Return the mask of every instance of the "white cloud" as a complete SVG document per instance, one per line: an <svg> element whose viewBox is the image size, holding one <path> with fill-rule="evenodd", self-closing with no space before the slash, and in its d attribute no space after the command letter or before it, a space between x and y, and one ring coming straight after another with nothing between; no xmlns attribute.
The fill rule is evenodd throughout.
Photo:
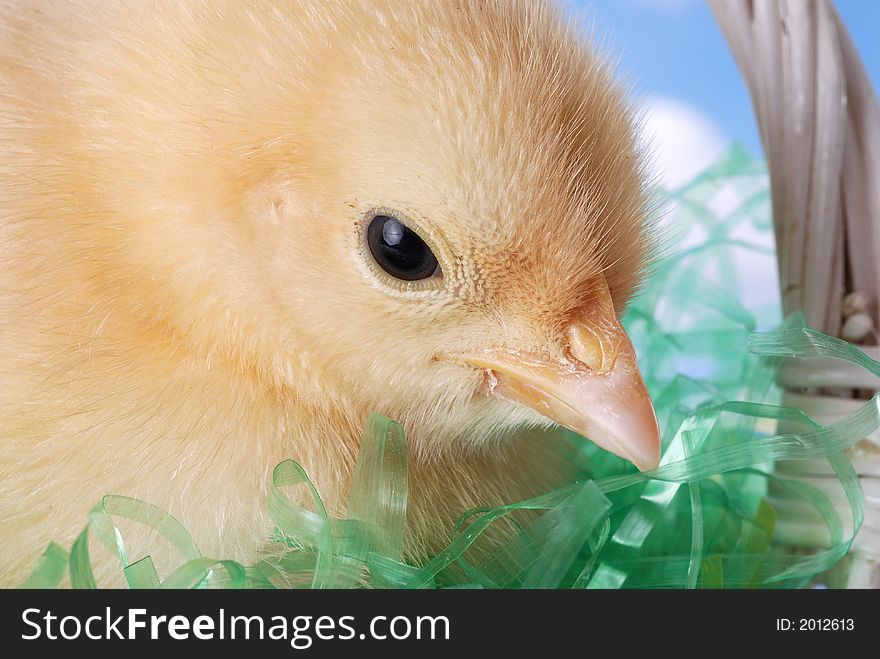
<svg viewBox="0 0 880 659"><path fill-rule="evenodd" d="M724 151L730 142L711 118L698 109L683 101L670 97L656 96L647 98L644 104L645 117L642 137L653 154L655 171L664 187L674 188L687 182L715 161Z"/></svg>
<svg viewBox="0 0 880 659"><path fill-rule="evenodd" d="M654 173L662 186L668 189L675 189L688 182L718 160L731 142L708 115L682 100L670 97L654 96L643 101L644 122L641 139L653 156ZM770 231L759 231L749 222L742 222L731 237L768 249L771 255L742 248L732 248L737 281L723 281L720 272L710 264L701 268L702 276L735 294L746 307L752 310L779 304L779 289L773 237ZM743 181L721 187L713 197L707 200L707 209L721 221L742 203L744 194L753 194L770 184L765 178L756 178L748 188ZM662 224L678 250L700 244L708 237L705 230L695 225L683 234L677 224L674 204L661 217ZM777 320L775 316L764 320L773 325Z"/></svg>

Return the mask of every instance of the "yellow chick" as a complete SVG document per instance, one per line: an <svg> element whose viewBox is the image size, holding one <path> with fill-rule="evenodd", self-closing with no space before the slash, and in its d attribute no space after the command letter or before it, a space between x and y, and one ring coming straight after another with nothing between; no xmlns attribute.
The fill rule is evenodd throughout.
<svg viewBox="0 0 880 659"><path fill-rule="evenodd" d="M631 345L618 319L651 254L644 181L631 112L607 67L554 5L516 0L480 1L131 0L27 1L0 6L0 584L16 584L51 539L68 544L83 526L88 509L105 493L144 498L178 517L207 554L252 561L272 529L264 505L271 469L285 457L300 461L335 515L343 514L362 429L370 410L400 421L407 432L411 463L406 555L415 561L445 544L453 520L469 506L506 503L540 492L565 478L568 467L548 443L546 430L563 424L646 470L659 462L658 426Z"/></svg>

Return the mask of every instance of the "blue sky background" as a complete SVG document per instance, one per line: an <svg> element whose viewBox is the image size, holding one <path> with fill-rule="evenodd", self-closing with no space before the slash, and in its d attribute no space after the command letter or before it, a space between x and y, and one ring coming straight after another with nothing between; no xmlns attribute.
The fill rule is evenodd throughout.
<svg viewBox="0 0 880 659"><path fill-rule="evenodd" d="M761 156L760 138L753 117L748 92L728 47L705 0L575 0L574 9L584 9L613 54L619 58L621 71L631 78L638 95L677 99L708 115L726 139L743 143L752 155ZM880 88L880 2L873 0L836 0L834 4L850 31L876 89Z"/></svg>

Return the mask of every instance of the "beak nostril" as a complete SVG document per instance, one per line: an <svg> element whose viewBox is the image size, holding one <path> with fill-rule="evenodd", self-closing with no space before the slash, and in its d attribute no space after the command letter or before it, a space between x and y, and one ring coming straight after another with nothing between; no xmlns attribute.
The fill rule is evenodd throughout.
<svg viewBox="0 0 880 659"><path fill-rule="evenodd" d="M574 323L567 331L568 351L570 356L590 369L594 374L603 375L608 373L612 370L617 359L621 344L621 340L617 333L598 332L592 327L579 323Z"/></svg>

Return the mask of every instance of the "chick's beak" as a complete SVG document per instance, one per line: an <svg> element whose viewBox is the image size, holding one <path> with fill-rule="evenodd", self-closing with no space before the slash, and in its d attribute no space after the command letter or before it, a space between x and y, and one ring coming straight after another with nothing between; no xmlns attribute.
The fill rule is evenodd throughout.
<svg viewBox="0 0 880 659"><path fill-rule="evenodd" d="M543 355L502 349L492 349L473 354L453 356L456 360L487 372L485 394L529 407L559 424L587 437L601 447L632 462L642 471L658 467L660 457L660 441L658 424L652 403L638 369L634 348L616 315L604 277L594 288L594 293L582 312L572 320L565 332L565 358L553 359Z"/></svg>

